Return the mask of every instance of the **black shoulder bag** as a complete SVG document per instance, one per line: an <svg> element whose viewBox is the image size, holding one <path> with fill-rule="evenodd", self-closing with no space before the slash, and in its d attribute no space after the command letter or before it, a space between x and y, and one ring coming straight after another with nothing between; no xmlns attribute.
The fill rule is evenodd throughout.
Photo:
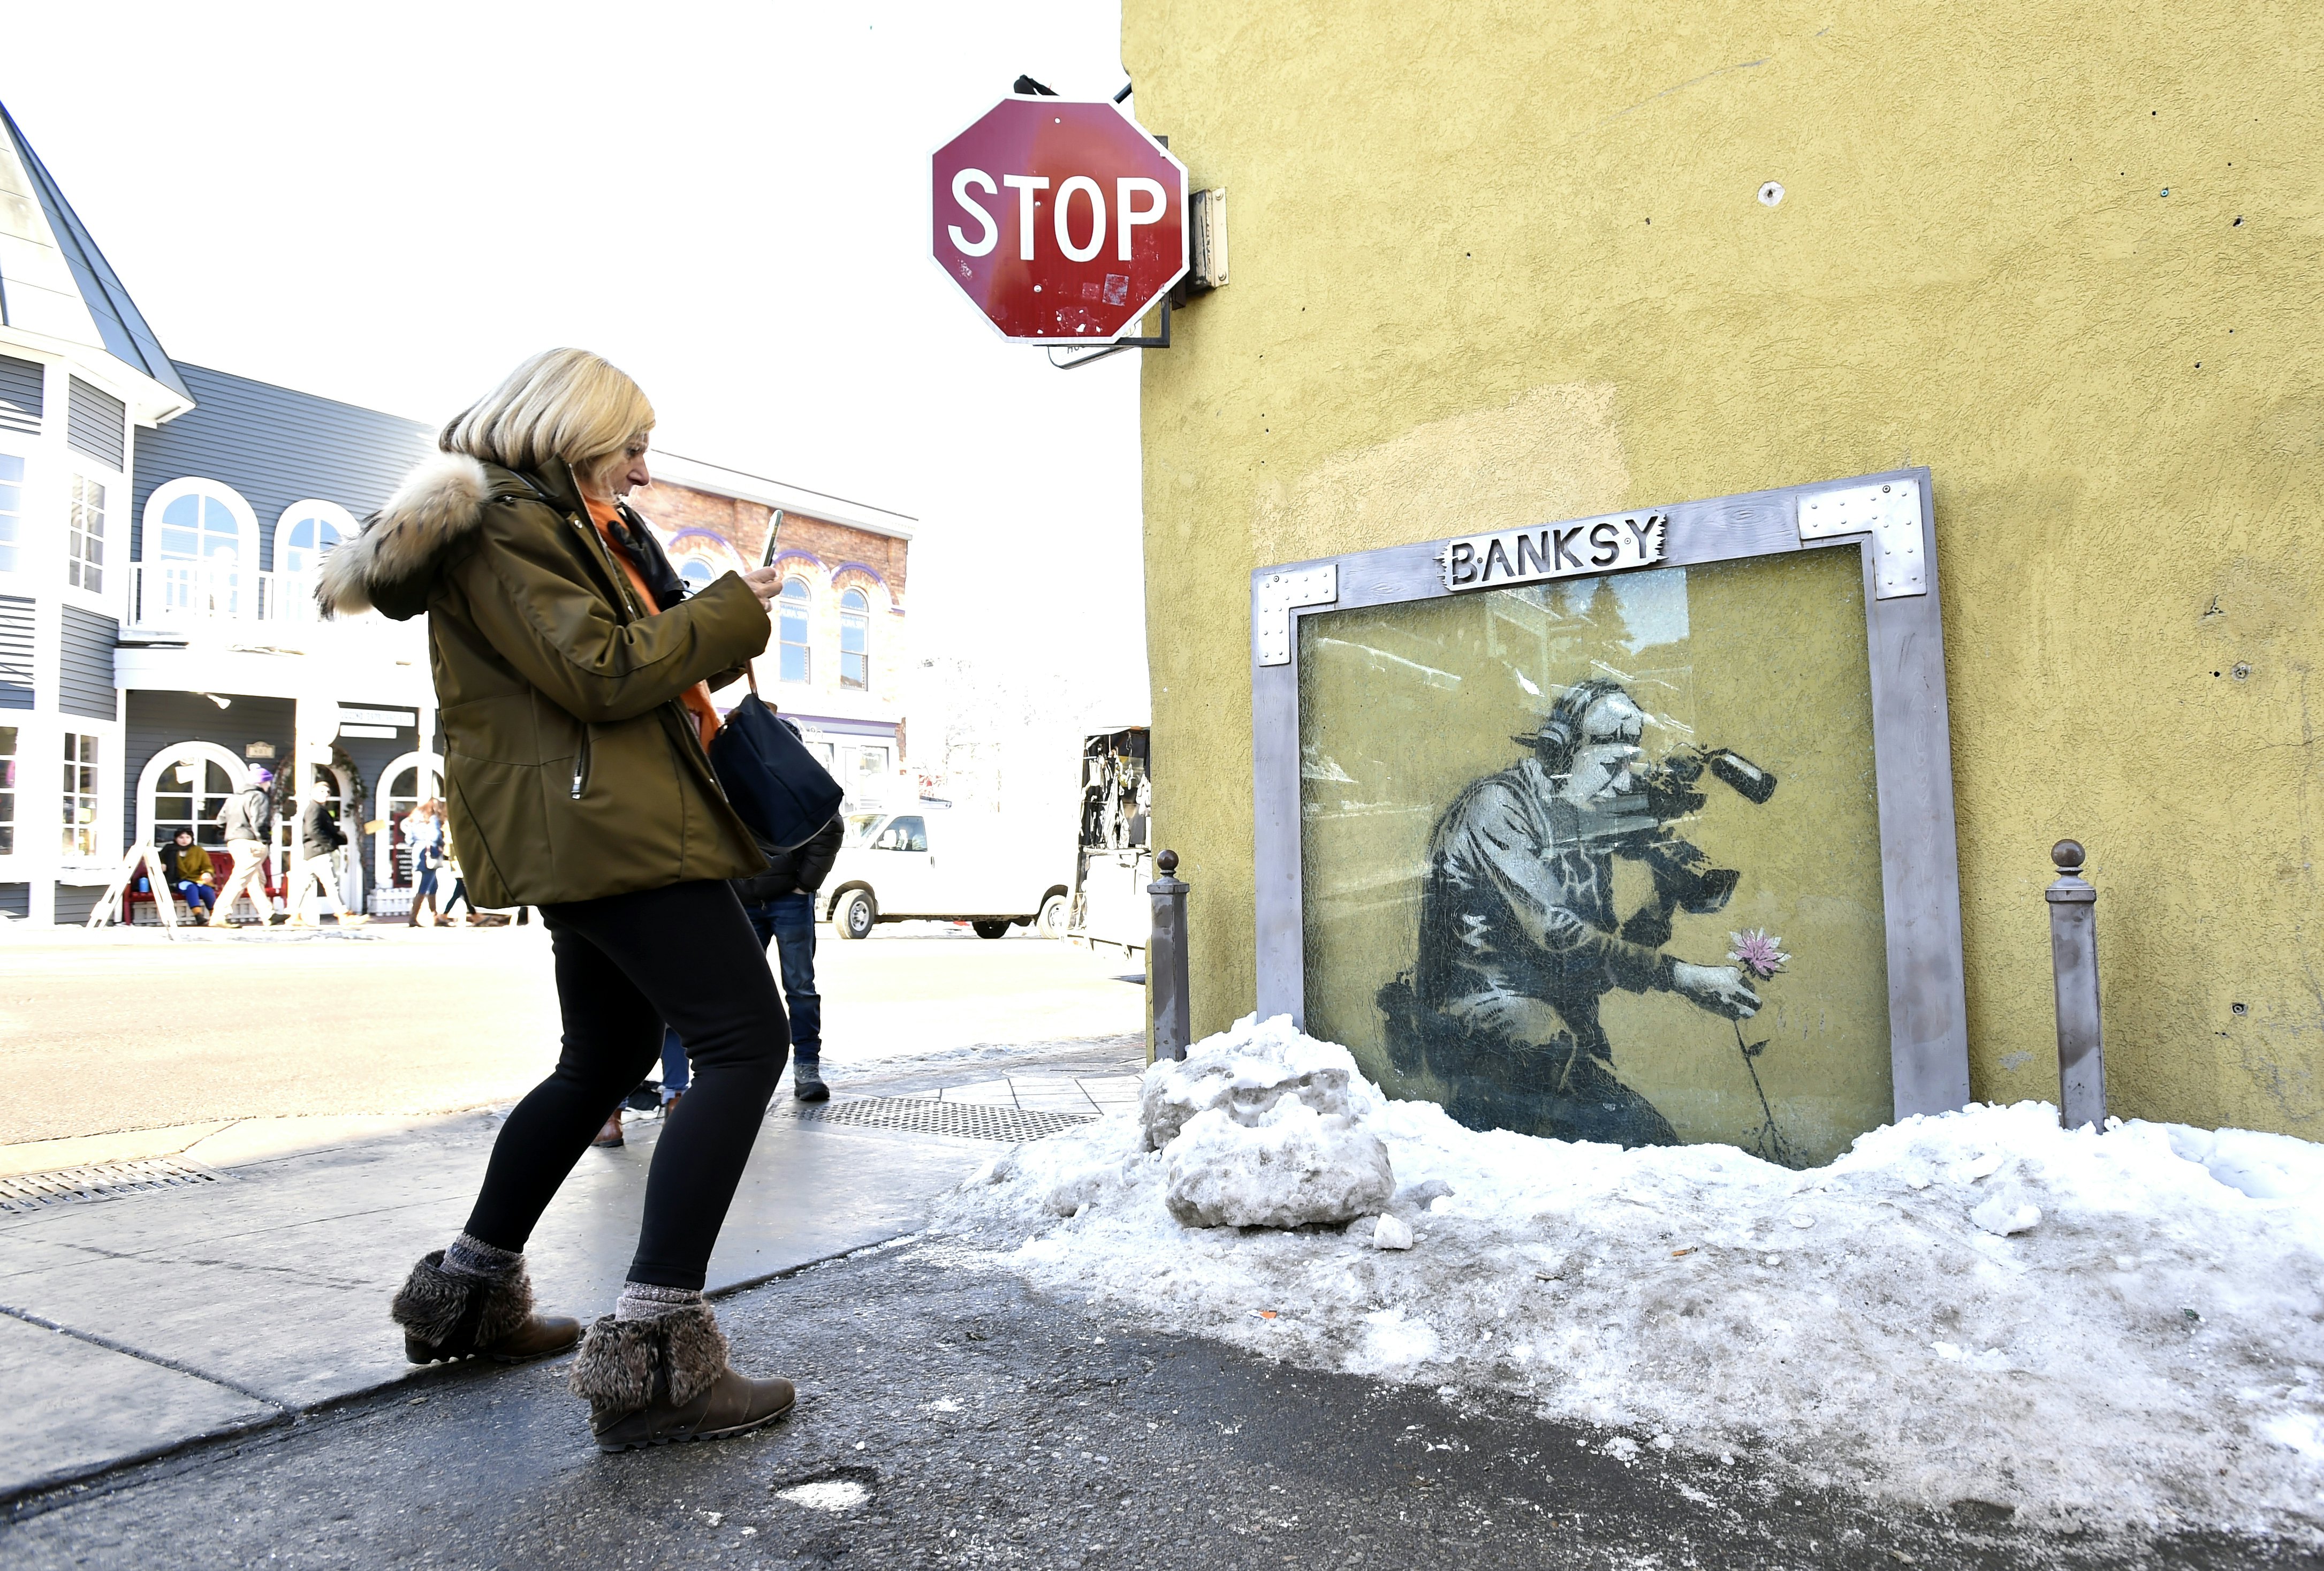
<svg viewBox="0 0 2324 1571"><path fill-rule="evenodd" d="M709 746L709 758L731 806L760 838L788 851L808 841L834 818L844 800L844 790L757 694L754 669L745 665L752 692L731 710Z"/></svg>

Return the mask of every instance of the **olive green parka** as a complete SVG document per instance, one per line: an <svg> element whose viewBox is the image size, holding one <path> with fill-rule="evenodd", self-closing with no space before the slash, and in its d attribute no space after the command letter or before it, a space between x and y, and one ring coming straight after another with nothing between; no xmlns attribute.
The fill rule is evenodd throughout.
<svg viewBox="0 0 2324 1571"><path fill-rule="evenodd" d="M431 665L446 746L446 799L470 893L479 905L549 904L760 873L766 865L747 828L728 805L680 695L705 679L719 686L767 646L770 621L747 584L732 572L664 613L644 605L589 519L569 470L557 462L529 476L448 452L420 464L358 536L327 556L316 598L326 615L375 610L399 622L427 613Z"/></svg>

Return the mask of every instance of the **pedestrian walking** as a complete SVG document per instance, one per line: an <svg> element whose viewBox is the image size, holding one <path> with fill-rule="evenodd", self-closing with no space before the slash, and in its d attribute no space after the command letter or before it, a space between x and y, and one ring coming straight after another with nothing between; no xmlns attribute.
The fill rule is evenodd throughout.
<svg viewBox="0 0 2324 1571"><path fill-rule="evenodd" d="M339 892L338 852L348 843L329 799L330 777L318 768L309 780L299 823L304 861L292 876L293 889L290 898L290 927L318 926L309 914L310 902L318 892L327 910L343 927L362 924L368 918L348 911Z"/></svg>
<svg viewBox="0 0 2324 1571"><path fill-rule="evenodd" d="M262 925L276 919L269 905L265 876L267 845L273 836L273 772L261 766L252 771L250 783L226 799L214 821L222 827L232 867L217 895L215 919L231 924L235 900L247 893Z"/></svg>
<svg viewBox="0 0 2324 1571"><path fill-rule="evenodd" d="M844 837L844 821L838 816L803 845L786 850L758 839L769 870L733 883L762 946L773 945L789 1021L794 1096L801 1102L816 1103L828 1100L829 1089L820 1075L820 1000L816 983L816 898L834 864ZM687 1051L676 1029L667 1027L662 1053L661 1097L665 1113L689 1086Z"/></svg>
<svg viewBox="0 0 2324 1571"><path fill-rule="evenodd" d="M186 901L189 917L207 926L211 919L211 910L216 896L214 867L206 850L196 843L191 828L179 828L169 844L161 852L169 891L173 891ZM168 890L161 897L169 898Z"/></svg>
<svg viewBox="0 0 2324 1571"><path fill-rule="evenodd" d="M449 926L465 927L472 925L475 912L475 903L469 895L449 818L447 813L441 820L442 864L441 876L451 880L452 891L442 905L441 916ZM456 908L466 908L456 914Z"/></svg>
<svg viewBox="0 0 2324 1571"><path fill-rule="evenodd" d="M443 864L444 833L442 802L430 799L416 804L403 820L402 828L413 872L414 886L410 919L414 926L427 927L436 925L439 872Z"/></svg>
<svg viewBox="0 0 2324 1571"><path fill-rule="evenodd" d="M416 1363L477 1354L519 1360L583 1344L569 1377L603 1450L738 1434L790 1409L792 1382L741 1375L701 1292L713 1248L787 1058L788 1030L779 993L729 880L760 871L762 858L717 784L704 744L719 724L704 680L730 681L767 644L779 572L729 573L688 598L642 520L620 499L651 479L644 458L654 414L634 382L596 356L567 348L535 356L443 430L438 447L357 537L327 557L318 598L327 614L375 608L394 620L426 615L445 738L452 828L478 899L492 906L537 905L549 934L564 1025L559 1063L503 1122L475 1204L458 1236L416 1264L391 1308ZM639 1241L616 1306L588 1326L535 1314L522 1252L540 1215L607 1116L654 1062L666 1019L691 1047L696 1087L675 1112L649 1169Z"/></svg>

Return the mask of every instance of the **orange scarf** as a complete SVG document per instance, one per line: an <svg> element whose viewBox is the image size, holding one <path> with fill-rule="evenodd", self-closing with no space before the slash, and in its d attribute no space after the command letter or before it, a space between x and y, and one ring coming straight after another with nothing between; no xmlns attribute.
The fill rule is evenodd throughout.
<svg viewBox="0 0 2324 1571"><path fill-rule="evenodd" d="M635 588L641 606L651 608L658 605L639 568L610 527L618 515L615 503L584 497L585 505L614 560L619 564ZM722 725L706 682L699 682L681 695L681 702L695 716L700 740L706 750Z"/></svg>

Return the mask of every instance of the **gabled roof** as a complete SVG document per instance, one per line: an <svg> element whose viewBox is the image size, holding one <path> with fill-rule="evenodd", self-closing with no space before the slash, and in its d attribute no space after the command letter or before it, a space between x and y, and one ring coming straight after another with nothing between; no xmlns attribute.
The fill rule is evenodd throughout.
<svg viewBox="0 0 2324 1571"><path fill-rule="evenodd" d="M192 394L117 276L8 112L0 104L0 323L97 347L191 402Z"/></svg>

